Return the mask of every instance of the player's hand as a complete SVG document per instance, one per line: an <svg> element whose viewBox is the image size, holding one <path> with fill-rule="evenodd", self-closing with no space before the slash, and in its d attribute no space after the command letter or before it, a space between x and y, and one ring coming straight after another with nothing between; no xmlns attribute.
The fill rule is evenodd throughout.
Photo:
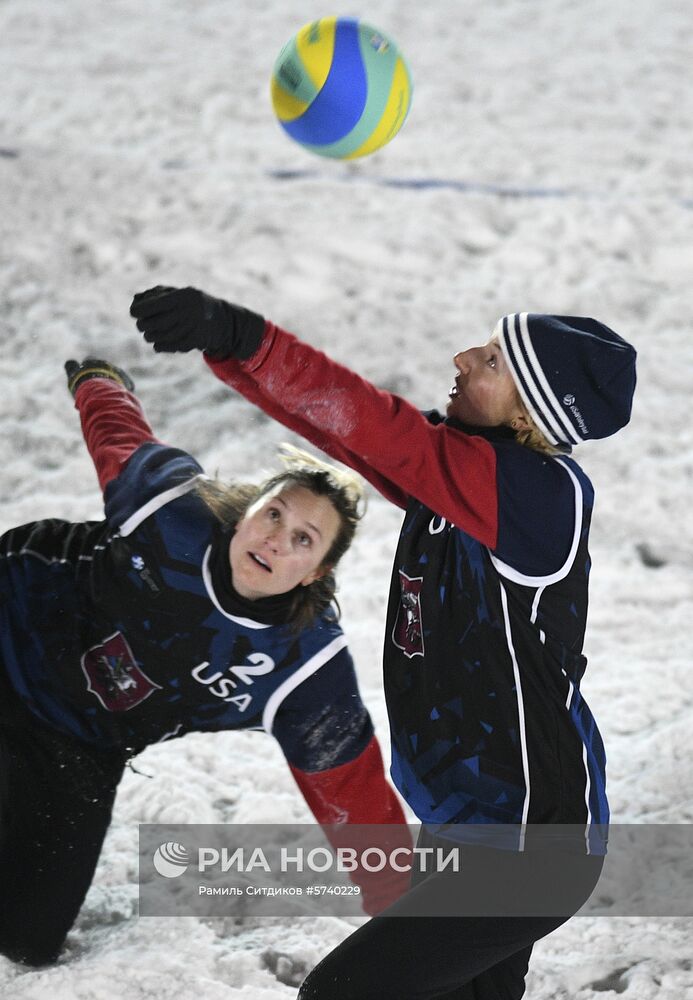
<svg viewBox="0 0 693 1000"><path fill-rule="evenodd" d="M134 391L134 383L128 374L120 368L106 361L89 357L80 363L72 359L65 362L64 367L66 372L68 389L74 397L77 388L82 382L95 378L103 378L115 381L130 391Z"/></svg>
<svg viewBox="0 0 693 1000"><path fill-rule="evenodd" d="M185 352L198 348L214 359L235 358L241 360L250 357L259 347L264 332L265 322L263 317L244 308L213 297L193 287L178 288L163 286L157 286L134 296L129 313L137 320L136 324L147 342L152 343L156 352Z"/></svg>

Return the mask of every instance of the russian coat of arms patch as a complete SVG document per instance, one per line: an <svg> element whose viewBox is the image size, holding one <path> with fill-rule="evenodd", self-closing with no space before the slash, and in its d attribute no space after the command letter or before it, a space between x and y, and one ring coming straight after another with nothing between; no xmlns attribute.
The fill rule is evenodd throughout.
<svg viewBox="0 0 693 1000"><path fill-rule="evenodd" d="M127 711L143 701L155 690L161 688L149 678L138 665L124 636L120 632L116 632L99 644L91 648L82 656L81 665L88 682L88 690L93 693L107 710L115 712Z"/></svg>
<svg viewBox="0 0 693 1000"><path fill-rule="evenodd" d="M423 582L423 577L411 578L400 570L399 574L401 590L400 602L392 636L394 644L399 648L403 650L406 656L411 658L417 655L424 656L424 647L421 614L420 593Z"/></svg>

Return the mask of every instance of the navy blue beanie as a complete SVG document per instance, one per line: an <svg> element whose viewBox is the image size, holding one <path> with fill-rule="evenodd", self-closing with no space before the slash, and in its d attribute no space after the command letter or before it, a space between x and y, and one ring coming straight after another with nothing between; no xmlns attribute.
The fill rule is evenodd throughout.
<svg viewBox="0 0 693 1000"><path fill-rule="evenodd" d="M636 353L632 346L605 325L591 318L519 313L503 317L494 330L522 399L531 417L550 443L558 447L571 446L587 439L608 437L629 422L636 379L635 365Z"/></svg>

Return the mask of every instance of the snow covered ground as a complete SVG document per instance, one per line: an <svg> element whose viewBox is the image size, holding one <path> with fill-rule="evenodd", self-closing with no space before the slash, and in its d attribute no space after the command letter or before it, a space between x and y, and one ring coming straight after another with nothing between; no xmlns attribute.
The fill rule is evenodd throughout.
<svg viewBox="0 0 693 1000"><path fill-rule="evenodd" d="M693 442L689 410L693 365L693 179L691 161L693 7L681 0L551 0L540 4L525 0L376 0L359 8L324 8L309 0L110 0L4 0L0 5L0 404L3 419L0 529L42 516L100 517L100 496L64 383L63 360L96 351L129 368L157 434L197 455L207 468L238 478L272 466L274 445L288 436L212 380L197 356L156 357L141 340L127 314L132 293L156 283L194 284L255 308L422 406L443 406L451 383L453 351L484 339L502 313L523 310L595 315L634 342L639 351L639 383L632 425L613 440L583 447L578 455L596 484L597 504L591 547L594 562L585 692L607 741L610 798L616 822L693 823L693 687L690 669ZM275 1000L292 997L303 973L350 931L354 918L201 920L136 917L138 822L263 822L310 819L273 740L255 734L195 736L145 752L138 765L153 778L127 773L95 882L58 966L29 972L0 958L0 996L13 1000L150 1000ZM285 137L271 116L267 84L276 52L299 25L326 13L358 14L394 35L409 59L416 86L411 116L391 146L364 161L345 166L310 156ZM527 985L532 1000L693 998L693 919L579 917L537 945ZM384 745L388 737L378 662L390 565L399 513L374 495L366 521L341 573L342 618L356 655L362 687ZM392 185L392 180L445 182L436 186ZM281 181L274 170L309 173Z"/></svg>

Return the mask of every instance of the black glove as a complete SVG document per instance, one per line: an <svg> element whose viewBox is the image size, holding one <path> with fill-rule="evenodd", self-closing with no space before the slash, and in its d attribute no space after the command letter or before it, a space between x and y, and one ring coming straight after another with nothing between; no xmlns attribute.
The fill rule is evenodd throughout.
<svg viewBox="0 0 693 1000"><path fill-rule="evenodd" d="M77 388L82 382L94 378L105 378L117 382L130 391L134 391L135 386L129 375L123 370L106 361L89 357L80 363L72 359L65 362L64 366L67 376L68 389L74 397Z"/></svg>
<svg viewBox="0 0 693 1000"><path fill-rule="evenodd" d="M185 352L195 349L204 350L207 355L218 360L231 357L242 360L251 356L259 346L264 332L265 322L263 317L244 308L213 297L192 287L180 288L157 286L134 296L129 312L137 321L137 328L144 333L145 340L154 345L155 352Z"/></svg>

